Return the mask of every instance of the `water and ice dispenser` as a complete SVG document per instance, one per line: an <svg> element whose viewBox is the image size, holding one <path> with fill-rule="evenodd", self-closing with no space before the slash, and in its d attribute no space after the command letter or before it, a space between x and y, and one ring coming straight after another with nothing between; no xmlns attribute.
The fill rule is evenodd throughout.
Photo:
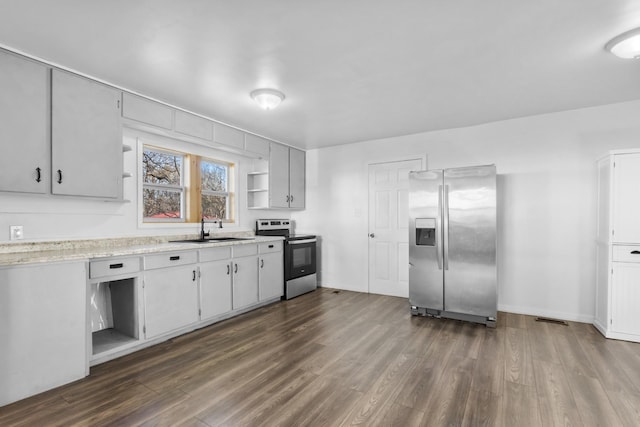
<svg viewBox="0 0 640 427"><path fill-rule="evenodd" d="M435 246L436 242L436 218L416 218L415 222L416 236L416 246Z"/></svg>

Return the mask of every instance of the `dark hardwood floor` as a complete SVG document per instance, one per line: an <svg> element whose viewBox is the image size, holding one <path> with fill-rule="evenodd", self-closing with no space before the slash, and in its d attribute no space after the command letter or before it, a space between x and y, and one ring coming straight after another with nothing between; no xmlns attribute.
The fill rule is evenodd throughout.
<svg viewBox="0 0 640 427"><path fill-rule="evenodd" d="M93 368L88 378L0 409L0 426L99 425L200 426L330 426L352 425L373 426L476 426L483 425L508 426L640 426L640 344L605 339L590 325L570 322L568 326L538 322L533 317L500 313L497 329L451 320L410 317L407 299L322 289L287 302L280 302Z"/></svg>

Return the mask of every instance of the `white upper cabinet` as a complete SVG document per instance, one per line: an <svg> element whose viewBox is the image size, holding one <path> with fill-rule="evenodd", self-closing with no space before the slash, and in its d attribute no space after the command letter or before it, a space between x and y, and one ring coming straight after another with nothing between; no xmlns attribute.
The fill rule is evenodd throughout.
<svg viewBox="0 0 640 427"><path fill-rule="evenodd" d="M179 110L175 110L175 131L187 135L210 141L213 139L213 122L201 117Z"/></svg>
<svg viewBox="0 0 640 427"><path fill-rule="evenodd" d="M240 149L244 149L244 141L245 133L237 129L218 123L214 123L213 127L214 131L214 142L225 145L233 147Z"/></svg>
<svg viewBox="0 0 640 427"><path fill-rule="evenodd" d="M303 209L305 206L305 152L276 143L270 143L269 171L269 199L271 208L288 208Z"/></svg>
<svg viewBox="0 0 640 427"><path fill-rule="evenodd" d="M2 151L0 158L0 191L10 191L34 193L48 193L50 188L50 179L51 173L49 157L48 104L48 68L40 63L24 59L12 54L0 52L0 144Z"/></svg>
<svg viewBox="0 0 640 427"><path fill-rule="evenodd" d="M115 199L122 196L122 133L120 107L121 92L111 87L62 71L53 69L52 74L52 174L53 178L52 193L56 194L97 197Z"/></svg>
<svg viewBox="0 0 640 427"><path fill-rule="evenodd" d="M632 154L624 154L614 155L612 198L613 210L612 238L614 243L640 243L640 153L634 153Z"/></svg>
<svg viewBox="0 0 640 427"><path fill-rule="evenodd" d="M173 130L173 108L163 104L138 96L125 92L123 95L123 106L122 113L123 117L168 130Z"/></svg>
<svg viewBox="0 0 640 427"><path fill-rule="evenodd" d="M289 148L289 168L290 173L289 177L290 199L290 208L299 209L303 209L305 206L305 152L297 149Z"/></svg>
<svg viewBox="0 0 640 427"><path fill-rule="evenodd" d="M254 153L258 154L260 158L264 158L265 159L269 157L270 149L270 142L263 138L250 134L245 134L245 150Z"/></svg>
<svg viewBox="0 0 640 427"><path fill-rule="evenodd" d="M281 144L271 143L270 146L269 169L269 199L271 208L289 208L289 148Z"/></svg>

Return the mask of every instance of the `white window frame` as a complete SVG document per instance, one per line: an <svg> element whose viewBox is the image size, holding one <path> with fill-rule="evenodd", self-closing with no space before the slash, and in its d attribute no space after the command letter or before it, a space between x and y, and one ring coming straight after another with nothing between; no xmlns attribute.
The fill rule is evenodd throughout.
<svg viewBox="0 0 640 427"><path fill-rule="evenodd" d="M232 188L231 171L233 167L233 163L231 163L202 156L200 158L200 168L202 168L202 163L208 163L226 167L226 191L220 191L204 190L202 187L202 182L200 182L201 191L200 192L200 203L202 209L202 196L220 196L226 198L225 210L226 214L222 221L227 223L231 223L235 222L231 201L234 195ZM202 181L202 172L200 169L200 177Z"/></svg>
<svg viewBox="0 0 640 427"><path fill-rule="evenodd" d="M144 183L144 176L141 176L142 188L142 213L141 211L143 223L182 223L186 222L186 187L185 178L187 158L187 154L182 152L162 148L148 144L142 144L142 157L145 151L150 151L182 157L180 175L181 185ZM180 194L180 218L153 218L144 216L144 189L161 190L159 191L175 192ZM141 160L141 169L144 170L144 168Z"/></svg>

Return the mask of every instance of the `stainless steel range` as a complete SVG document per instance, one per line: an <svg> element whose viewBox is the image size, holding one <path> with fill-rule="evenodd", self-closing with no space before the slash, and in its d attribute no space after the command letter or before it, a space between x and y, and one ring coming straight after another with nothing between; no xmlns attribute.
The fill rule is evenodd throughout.
<svg viewBox="0 0 640 427"><path fill-rule="evenodd" d="M256 221L256 235L281 236L285 237L284 254L285 299L290 299L305 293L315 290L317 287L316 264L316 244L317 240L315 235L297 235L291 234L291 221L287 219L261 219Z"/></svg>

